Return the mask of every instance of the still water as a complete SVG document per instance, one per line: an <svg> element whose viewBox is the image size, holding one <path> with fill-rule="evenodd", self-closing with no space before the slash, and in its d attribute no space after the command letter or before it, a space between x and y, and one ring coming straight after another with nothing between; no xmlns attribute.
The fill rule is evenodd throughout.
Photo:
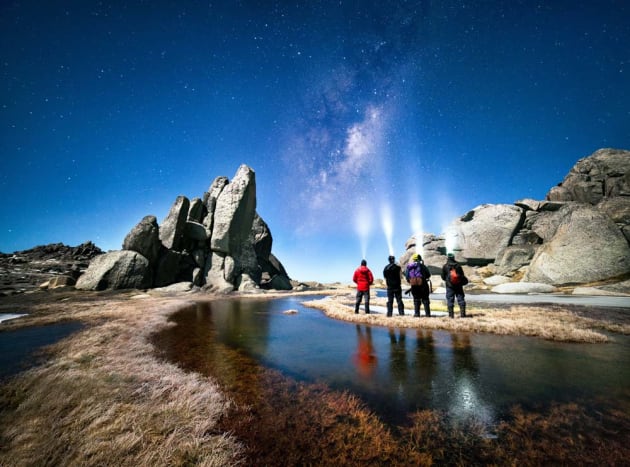
<svg viewBox="0 0 630 467"><path fill-rule="evenodd" d="M324 383L333 389L347 390L358 396L385 421L399 424L409 412L421 409L443 410L454 421L478 421L486 425L495 424L514 404L527 408L544 407L553 402L575 401L594 408L603 405L627 411L630 407L630 338L616 335L612 344L571 344L550 342L535 338L478 334L454 334L438 331L373 327L336 321L326 317L319 311L301 306L304 297L290 297L271 301L259 300L220 300L183 309L171 318L178 324L164 333L156 343L169 359L191 369L210 368L235 375L252 369L232 368L234 364L221 357L220 347L231 349L249 357L259 364L272 368L300 381ZM297 310L298 314L284 314L289 309Z"/></svg>
<svg viewBox="0 0 630 467"><path fill-rule="evenodd" d="M77 331L83 328L82 324L78 322L64 322L43 326L34 326L21 328L13 330L2 330L0 333L0 381L16 374L34 365L38 360L38 351L46 346L51 345Z"/></svg>

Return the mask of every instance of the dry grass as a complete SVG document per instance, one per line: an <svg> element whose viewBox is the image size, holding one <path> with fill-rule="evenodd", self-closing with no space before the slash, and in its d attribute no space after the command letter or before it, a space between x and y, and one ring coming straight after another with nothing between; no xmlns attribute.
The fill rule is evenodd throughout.
<svg viewBox="0 0 630 467"><path fill-rule="evenodd" d="M442 413L427 410L414 413L406 426L388 427L353 395L295 381L258 365L229 387L220 382L220 375L201 376L157 359L151 336L173 324L167 322L168 315L190 303L177 298L140 296L130 294L51 294L47 300L25 298L19 307L7 300L0 302L0 310L30 312L30 316L5 325L4 329L67 320L81 320L88 327L52 347L47 363L23 373L0 387L0 466L47 465L315 465L504 465L577 464L622 465L630 456L628 413L606 409L590 414L574 403L528 412L515 408L510 418L496 427L496 439L486 438L480 426L453 427ZM468 319L393 317L353 313L352 296L346 291L335 297L308 303L334 318L386 326L533 335L556 340L603 342L607 337L601 331L630 333L625 314L590 313L557 307L470 308ZM249 372L259 380L250 385Z"/></svg>
<svg viewBox="0 0 630 467"><path fill-rule="evenodd" d="M168 315L181 306L183 302L164 299L135 300L127 299L67 306L64 318L82 318L93 323L85 329L53 347L53 357L44 365L23 373L3 387L0 403L0 465L199 465L216 466L237 464L242 449L235 439L217 429L218 420L228 409L230 404L211 379L183 371L175 366L155 359L153 347L148 343L148 334L166 326ZM33 319L39 324L53 317L40 316Z"/></svg>
<svg viewBox="0 0 630 467"><path fill-rule="evenodd" d="M516 335L533 336L555 341L599 343L608 341L609 337L606 333L630 334L630 326L627 319L611 319L603 314L594 314L590 317L569 307L553 306L542 307L538 306L514 305L507 307L482 308L467 306L467 318L460 318L457 306L455 308L455 320L447 317L414 318L408 309L405 316L398 316L395 305L393 317L388 317L381 313L363 314L363 307L358 315L354 313L354 298L348 294L327 297L323 299L304 302L303 305L321 310L329 317L351 322L359 322L379 326L432 329L456 332L478 332L505 335ZM445 305L440 302L431 302L431 311L445 311ZM386 300L381 298L371 299L371 305L386 306Z"/></svg>

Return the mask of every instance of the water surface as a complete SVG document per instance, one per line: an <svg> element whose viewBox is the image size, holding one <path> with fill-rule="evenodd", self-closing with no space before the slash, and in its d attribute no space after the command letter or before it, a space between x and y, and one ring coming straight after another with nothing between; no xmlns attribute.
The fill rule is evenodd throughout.
<svg viewBox="0 0 630 467"><path fill-rule="evenodd" d="M221 300L186 308L172 317L178 326L168 329L158 340L158 345L168 358L196 371L218 372L234 381L252 368L243 366L242 359L233 360L225 356L225 349L244 355L261 365L272 368L300 381L321 382L334 389L347 390L359 396L384 420L391 423L401 423L408 413L420 409L444 410L454 420L477 420L487 424L495 423L516 403L526 408L544 407L551 403L576 401L588 405L608 405L626 410L630 409L630 338L615 335L613 342L605 344L555 343L536 338L462 333L456 334L442 331L373 327L342 322L328 318L319 311L301 306L304 297L290 297L276 300ZM298 309L298 314L284 314L287 309Z"/></svg>
<svg viewBox="0 0 630 467"><path fill-rule="evenodd" d="M42 326L33 326L10 330L0 332L0 380L14 375L22 371L35 364L37 360L37 352L47 345L51 345L77 331L83 327L83 324L76 322L66 322Z"/></svg>

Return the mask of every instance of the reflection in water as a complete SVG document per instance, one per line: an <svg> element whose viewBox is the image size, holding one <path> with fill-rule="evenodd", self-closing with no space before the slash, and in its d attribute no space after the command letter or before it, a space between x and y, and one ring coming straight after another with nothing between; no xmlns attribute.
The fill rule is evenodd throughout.
<svg viewBox="0 0 630 467"><path fill-rule="evenodd" d="M454 385L449 404L450 412L454 419L459 420L465 420L474 419L488 425L493 420L492 411L479 392L479 375L478 366L474 356L469 334L456 334L451 334L453 358L452 362L453 368L453 372L456 376L456 380Z"/></svg>
<svg viewBox="0 0 630 467"><path fill-rule="evenodd" d="M365 326L363 331L361 325L357 324L356 326L357 336L357 351L353 358L359 375L364 378L368 378L373 374L377 364L377 358L374 351L374 347L372 341L371 326Z"/></svg>
<svg viewBox="0 0 630 467"><path fill-rule="evenodd" d="M419 392L426 395L426 401L423 408L432 406L430 399L437 391L435 379L437 361L434 349L433 336L433 332L429 330L424 330L418 329L416 332L416 348L413 362L415 374L414 380L419 384Z"/></svg>
<svg viewBox="0 0 630 467"><path fill-rule="evenodd" d="M220 374L225 383L238 390L262 394L263 390L244 375L260 373L260 365L277 370L299 381L322 383L331 388L350 392L358 396L387 423L404 424L409 414L417 410L434 409L446 412L454 422L478 421L491 426L516 404L528 408L553 402L596 401L627 411L630 407L630 339L618 335L611 344L564 344L523 337L476 334L453 334L443 331L391 329L350 324L329 319L319 311L302 307L298 296L279 300L227 300L201 304L179 312L171 318L178 324L160 335L157 345L167 357L187 368L207 374ZM287 309L298 309L297 315L287 315L282 312Z"/></svg>
<svg viewBox="0 0 630 467"><path fill-rule="evenodd" d="M405 389L408 378L408 367L406 349L406 338L405 329L400 329L397 336L395 329L389 328L390 350L390 375L392 382L395 387L396 395L399 402L405 399Z"/></svg>

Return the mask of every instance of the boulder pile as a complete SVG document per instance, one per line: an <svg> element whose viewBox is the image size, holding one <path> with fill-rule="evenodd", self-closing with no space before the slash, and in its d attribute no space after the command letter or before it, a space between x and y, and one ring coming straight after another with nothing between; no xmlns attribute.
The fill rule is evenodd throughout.
<svg viewBox="0 0 630 467"><path fill-rule="evenodd" d="M425 234L421 240L425 263L438 274L447 252L453 252L459 262L468 266L467 270L473 276L479 270L515 281L546 284L557 286L627 280L630 275L630 150L600 149L591 155L579 160L562 182L548 192L545 200L522 199L512 204L486 204L478 206L452 222L441 236ZM399 259L404 265L416 249L417 239L413 237L407 241L405 254Z"/></svg>
<svg viewBox="0 0 630 467"><path fill-rule="evenodd" d="M290 290L292 286L284 267L272 253L272 236L268 226L256 211L256 189L255 172L246 165L241 165L231 182L224 175L216 178L202 197L190 200L184 196L178 196L164 220L159 225L155 216L147 215L125 237L121 250L111 252L95 257L87 270L77 281L76 289L95 290L133 288L143 289L168 286L175 283L188 282L212 292L227 293L237 289L243 291L261 288L270 288L280 290Z"/></svg>

